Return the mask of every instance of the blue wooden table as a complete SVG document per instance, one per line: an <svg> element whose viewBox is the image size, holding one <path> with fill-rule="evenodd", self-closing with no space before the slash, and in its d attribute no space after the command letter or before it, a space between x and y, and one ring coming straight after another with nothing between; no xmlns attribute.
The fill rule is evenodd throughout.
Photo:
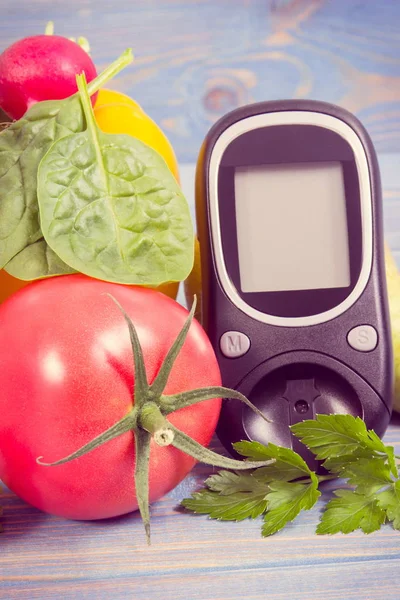
<svg viewBox="0 0 400 600"><path fill-rule="evenodd" d="M336 102L356 113L370 131L379 154L384 190L385 236L400 266L400 3L396 0L328 0L149 0L145 1L101 0L1 0L0 45L4 47L21 36L41 32L47 20L54 19L58 33L66 35L82 34L90 38L92 54L100 69L128 46L134 46L136 65L119 76L113 86L134 96L169 135L180 159L182 184L193 210L194 165L200 144L211 123L230 108L256 100L284 97L308 97ZM262 539L260 520L227 524L184 513L179 507L180 501L201 485L212 470L199 464L179 487L152 506L152 547L147 547L141 522L137 513L104 522L72 522L41 513L5 490L0 500L4 508L4 532L0 537L0 600L62 599L207 600L321 599L326 600L398 600L400 596L400 533L385 525L380 532L368 536L357 532L349 535L315 536L319 513L332 493L328 483L316 509L301 515L297 521L269 539ZM384 439L400 452L400 417L395 415Z"/></svg>

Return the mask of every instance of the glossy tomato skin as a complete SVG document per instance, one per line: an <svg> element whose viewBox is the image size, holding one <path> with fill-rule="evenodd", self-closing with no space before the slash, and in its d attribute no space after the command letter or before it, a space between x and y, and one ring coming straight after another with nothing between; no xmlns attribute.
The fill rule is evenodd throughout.
<svg viewBox="0 0 400 600"><path fill-rule="evenodd" d="M106 294L111 293L127 311L136 327L143 350L148 380L152 381L187 316L187 310L158 291L103 282L76 274L35 282L13 295L0 306L0 479L22 499L44 511L72 519L95 519L112 517L136 510L137 504L134 489L134 434L126 433L80 458L61 466L47 467L36 464L36 458L42 455L45 462L53 462L71 453L115 423L131 409L134 382L132 353L127 326L120 311ZM218 365L210 343L199 323L195 321L173 368L165 393L170 394L221 383ZM152 442L150 464L150 502L168 493L184 478L194 465L194 460L171 446L162 448ZM173 413L169 418L172 423L203 445L209 444L217 423L221 400L209 400Z"/></svg>
<svg viewBox="0 0 400 600"><path fill-rule="evenodd" d="M0 269L0 304L18 290L32 283L31 281L24 281L16 278L7 273L4 269ZM169 283L162 284L156 288L159 291L176 300L179 288L179 282L167 282ZM193 294L190 301L193 302Z"/></svg>

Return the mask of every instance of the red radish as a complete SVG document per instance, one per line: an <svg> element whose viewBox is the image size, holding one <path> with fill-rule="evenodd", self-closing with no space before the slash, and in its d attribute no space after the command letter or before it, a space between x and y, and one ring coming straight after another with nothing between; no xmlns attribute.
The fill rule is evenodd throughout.
<svg viewBox="0 0 400 600"><path fill-rule="evenodd" d="M8 47L0 56L0 107L13 119L20 119L32 105L37 102L47 100L63 99L72 95L77 91L76 78L77 74L84 72L88 82L95 78L97 74L93 61L84 49L75 42L64 37L52 35L37 35L20 40ZM96 101L94 95L91 102Z"/></svg>

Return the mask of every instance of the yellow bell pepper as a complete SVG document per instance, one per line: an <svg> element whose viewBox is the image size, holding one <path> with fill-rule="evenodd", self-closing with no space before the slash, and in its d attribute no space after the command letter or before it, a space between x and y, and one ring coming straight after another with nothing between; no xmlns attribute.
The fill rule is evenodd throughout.
<svg viewBox="0 0 400 600"><path fill-rule="evenodd" d="M155 150L163 157L178 182L179 176L178 163L173 149L167 137L161 129L142 109L140 105L124 94L110 90L100 90L94 109L94 112L97 123L101 130L106 133L117 134L128 134L142 141Z"/></svg>

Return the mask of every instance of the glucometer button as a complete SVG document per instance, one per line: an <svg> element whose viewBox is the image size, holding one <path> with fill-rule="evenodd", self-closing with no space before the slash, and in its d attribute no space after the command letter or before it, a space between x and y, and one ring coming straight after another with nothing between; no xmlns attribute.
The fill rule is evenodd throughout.
<svg viewBox="0 0 400 600"><path fill-rule="evenodd" d="M231 358L236 358L242 356L247 353L250 347L250 340L247 335L237 331L228 331L223 334L220 339L220 347L221 351L226 357Z"/></svg>
<svg viewBox="0 0 400 600"><path fill-rule="evenodd" d="M347 340L350 346L356 350L363 352L368 352L373 350L376 348L378 341L378 335L376 330L372 326L368 325L363 325L352 328L354 329L350 330L347 336Z"/></svg>

